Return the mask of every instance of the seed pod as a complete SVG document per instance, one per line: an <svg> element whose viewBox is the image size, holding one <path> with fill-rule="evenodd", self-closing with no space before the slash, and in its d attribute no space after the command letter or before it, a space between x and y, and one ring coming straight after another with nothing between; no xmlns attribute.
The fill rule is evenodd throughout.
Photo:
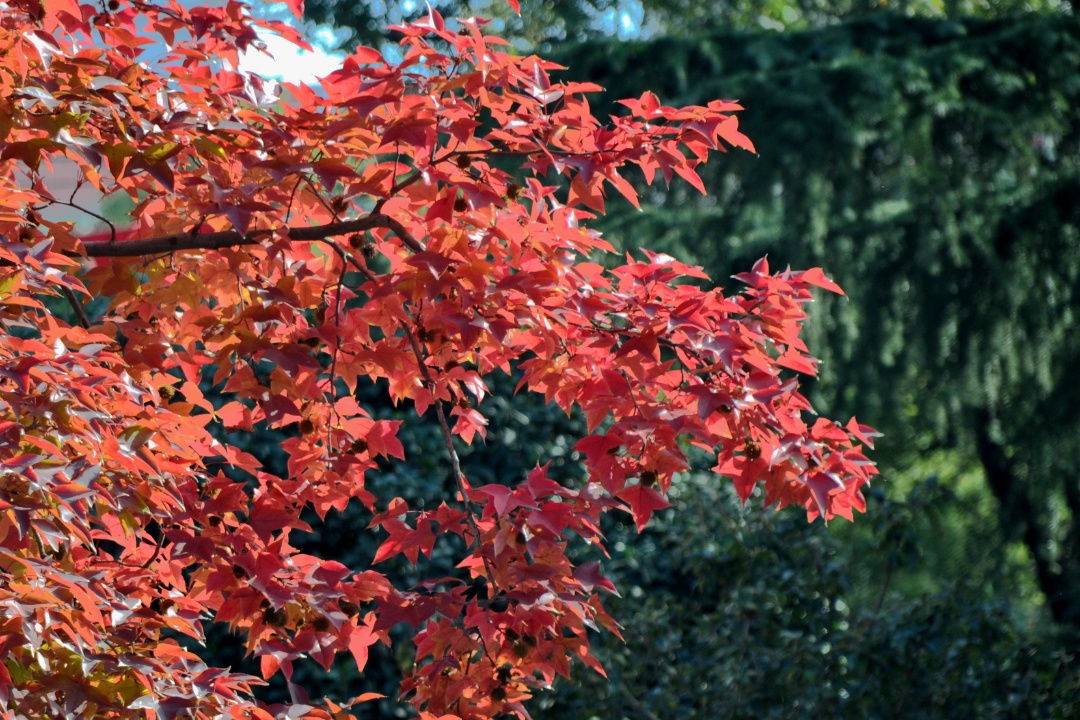
<svg viewBox="0 0 1080 720"><path fill-rule="evenodd" d="M467 588L463 594L464 600L470 600L474 599L480 602L486 601L489 596L489 590L487 586L487 579L482 576L473 579L471 586Z"/></svg>
<svg viewBox="0 0 1080 720"><path fill-rule="evenodd" d="M535 647L536 643L532 637L526 634L517 638L512 642L511 647L513 654L520 659L525 659Z"/></svg>
<svg viewBox="0 0 1080 720"><path fill-rule="evenodd" d="M264 623L273 627L283 627L288 621L288 616L283 608L277 609L269 608L263 612L262 618Z"/></svg>
<svg viewBox="0 0 1080 720"><path fill-rule="evenodd" d="M150 609L154 612L160 614L164 614L175 604L174 601L169 598L157 597L150 604Z"/></svg>

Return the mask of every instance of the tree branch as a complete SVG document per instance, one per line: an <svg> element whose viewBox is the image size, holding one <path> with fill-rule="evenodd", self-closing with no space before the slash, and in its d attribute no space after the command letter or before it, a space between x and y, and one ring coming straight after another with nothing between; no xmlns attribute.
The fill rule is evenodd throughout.
<svg viewBox="0 0 1080 720"><path fill-rule="evenodd" d="M107 240L83 242L87 257L133 257L186 250L210 250L254 244L277 232L284 232L291 240L323 240L331 237L365 231L374 228L385 228L390 230L413 252L422 252L424 248L399 220L381 214L372 214L363 218L312 226L289 228L279 231L264 229L254 230L244 234L234 230L197 234L186 232L134 240Z"/></svg>
<svg viewBox="0 0 1080 720"><path fill-rule="evenodd" d="M71 289L65 286L61 286L61 291L64 296L73 310L80 326L86 330L90 330L91 324L83 306Z"/></svg>
<svg viewBox="0 0 1080 720"><path fill-rule="evenodd" d="M620 695L633 707L635 711L643 715L649 720L659 720L659 717L646 706L623 684L619 682L618 687Z"/></svg>

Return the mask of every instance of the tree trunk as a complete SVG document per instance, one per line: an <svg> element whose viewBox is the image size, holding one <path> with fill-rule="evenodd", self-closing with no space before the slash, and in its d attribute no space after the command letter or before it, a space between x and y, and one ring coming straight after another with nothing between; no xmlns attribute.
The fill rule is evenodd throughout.
<svg viewBox="0 0 1080 720"><path fill-rule="evenodd" d="M1043 515L1034 503L1029 490L1016 474L1005 449L991 434L991 414L984 410L978 416L975 427L977 450L989 487L999 502L999 515L1006 538L1022 538L1035 566L1037 582L1045 597L1053 619L1059 624L1080 627L1080 584L1061 568L1075 563L1062 561L1075 560L1075 547L1080 541L1080 489L1075 482L1066 481L1066 498L1072 517L1070 529L1056 559Z"/></svg>

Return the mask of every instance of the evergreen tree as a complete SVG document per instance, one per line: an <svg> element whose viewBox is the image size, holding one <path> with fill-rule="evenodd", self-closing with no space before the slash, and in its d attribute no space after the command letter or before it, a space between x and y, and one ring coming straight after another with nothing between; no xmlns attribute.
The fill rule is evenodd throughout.
<svg viewBox="0 0 1080 720"><path fill-rule="evenodd" d="M596 102L602 113L610 96L632 94L647 78L667 81L659 91L665 103L691 102L717 94L739 98L748 107L741 123L755 141L760 157L737 158L711 169L705 183L719 196L700 200L687 188L652 196L643 216L627 212L608 219L607 233L631 246L646 239L694 256L718 278L766 251L777 264L822 263L857 301L830 301L817 326L827 337L823 379L815 391L826 407L873 419L887 432L880 455L884 462L947 448L979 463L998 504L1002 532L1025 544L1054 619L1064 624L1080 624L1080 415L1080 391L1073 375L1080 364L1076 327L1080 278L1080 147L1075 109L1080 101L1080 24L1073 18L1045 16L954 22L879 15L808 33L760 35L733 34L565 49L559 59L576 73L594 78L610 92Z"/></svg>

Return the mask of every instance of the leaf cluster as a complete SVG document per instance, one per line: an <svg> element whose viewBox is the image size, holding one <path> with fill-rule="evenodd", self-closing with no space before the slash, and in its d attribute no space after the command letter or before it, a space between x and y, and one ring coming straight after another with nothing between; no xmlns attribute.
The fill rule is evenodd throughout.
<svg viewBox="0 0 1080 720"><path fill-rule="evenodd" d="M0 11L0 423L1 708L11 716L345 718L375 694L313 700L293 672L307 658L328 669L342 656L363 673L375 645L391 646L405 658L401 693L423 717L528 717L523 703L578 662L604 673L590 649L590 630L620 631L600 599L616 589L574 546L605 552L602 516L625 511L642 530L697 451L746 498L763 483L768 504L803 507L809 519L853 516L876 469L863 453L876 433L862 424L815 417L798 384L817 364L800 334L814 289L842 292L820 269L772 271L763 259L739 276L743 291L725 294L698 268L648 250L608 267L598 261L613 248L588 226L612 190L637 203L626 169L704 190L698 171L717 150L754 148L738 128L739 104L721 101L672 108L648 91L622 103L628 112L602 121L591 113L588 83L552 81L548 60L514 55L476 19L449 24L433 9L418 23L403 26L398 60L361 46L316 86L272 83L234 68L263 28L302 42L283 22L255 19L240 2L221 7L24 0ZM557 482L547 461L512 479L467 475L459 450L487 437L491 419L481 410L497 375L515 373L520 391L585 421L573 445L584 467L574 482ZM381 411L388 402L430 422L440 454L433 496L412 500L374 479L405 459L401 418ZM299 539L350 506L364 509L367 532L381 538L371 557L305 553ZM251 674L207 665L203 650L210 621L227 628L258 668ZM107 222L103 234L84 238L55 209L68 208ZM260 706L252 687L280 674L290 702ZM109 222L93 208L101 197L126 197L132 207L124 224ZM452 575L432 575L424 560L453 556ZM248 450L269 436L281 441L265 462ZM382 570L391 561L419 568L405 581ZM91 297L107 303L100 315L86 311Z"/></svg>

